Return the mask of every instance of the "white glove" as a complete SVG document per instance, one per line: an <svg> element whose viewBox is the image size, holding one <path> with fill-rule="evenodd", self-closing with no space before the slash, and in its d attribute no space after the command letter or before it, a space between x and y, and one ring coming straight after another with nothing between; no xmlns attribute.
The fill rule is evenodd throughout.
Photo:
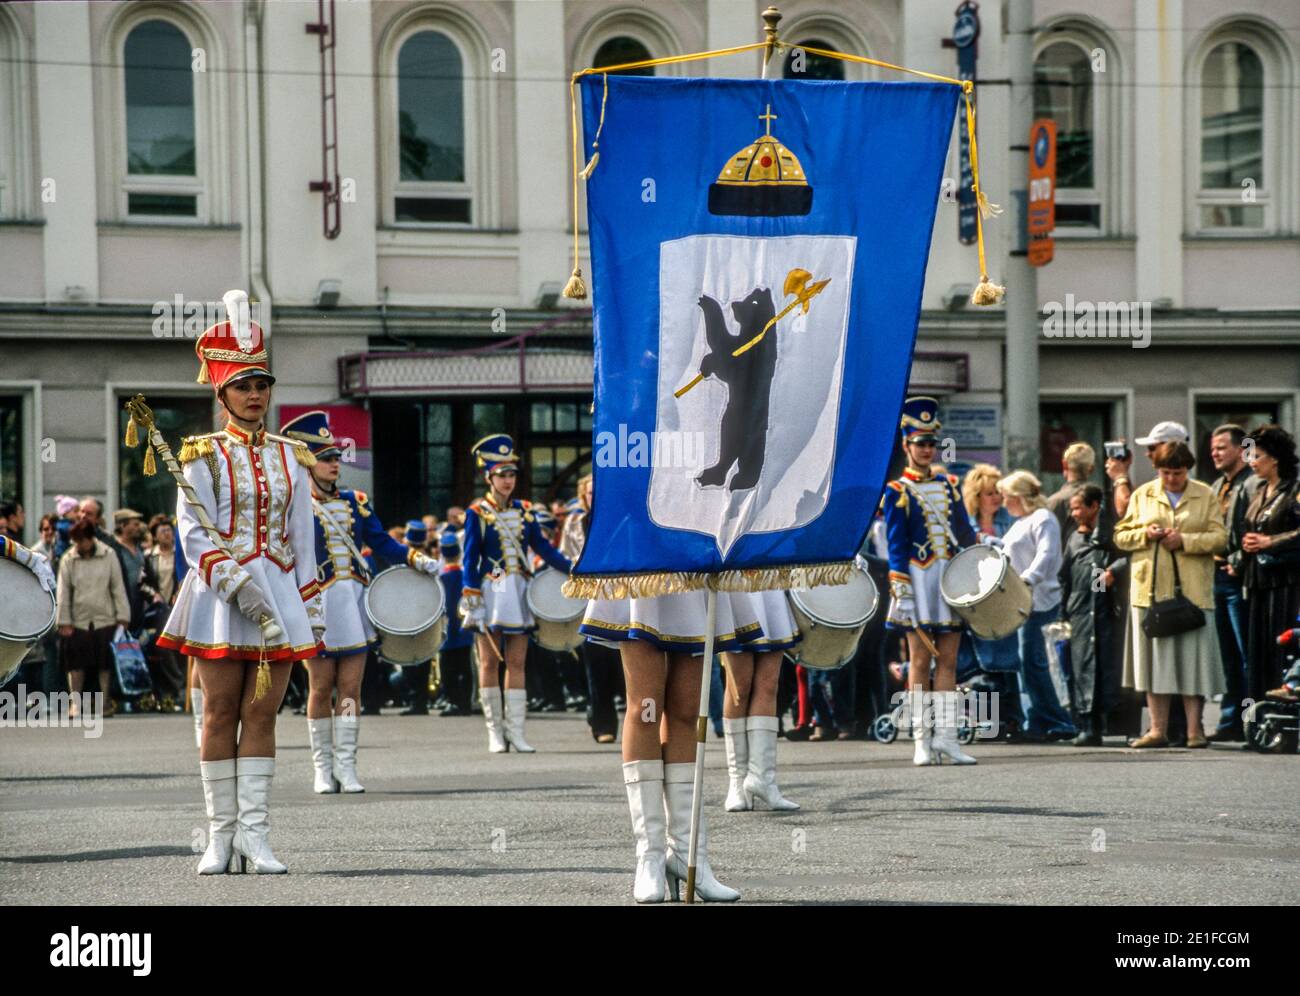
<svg viewBox="0 0 1300 996"><path fill-rule="evenodd" d="M236 603L239 610L244 616L253 622L260 625L262 616L274 617L274 613L261 590L252 579L248 579L239 589L236 595Z"/></svg>
<svg viewBox="0 0 1300 996"><path fill-rule="evenodd" d="M413 551L409 566L423 573L436 576L438 572L439 565L438 561L424 554L417 551Z"/></svg>
<svg viewBox="0 0 1300 996"><path fill-rule="evenodd" d="M46 557L32 550L31 561L28 565L37 578L42 587L48 592L55 593L57 586L57 582L54 574Z"/></svg>
<svg viewBox="0 0 1300 996"><path fill-rule="evenodd" d="M486 607L481 594L467 594L462 596L459 605L459 611L462 621L462 626L466 628L481 628L486 619Z"/></svg>
<svg viewBox="0 0 1300 996"><path fill-rule="evenodd" d="M909 595L894 598L891 603L888 616L889 621L911 627L915 625L916 610L914 596Z"/></svg>

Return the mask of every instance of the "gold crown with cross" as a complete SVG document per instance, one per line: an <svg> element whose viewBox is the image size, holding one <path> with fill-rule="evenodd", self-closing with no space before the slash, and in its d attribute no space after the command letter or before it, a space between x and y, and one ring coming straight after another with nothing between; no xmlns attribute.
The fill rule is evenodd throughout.
<svg viewBox="0 0 1300 996"><path fill-rule="evenodd" d="M766 123L764 133L729 159L709 191L709 209L712 214L755 216L807 215L811 209L812 191L801 163L795 154L771 132L771 122L777 118L768 103L765 113L757 116Z"/></svg>

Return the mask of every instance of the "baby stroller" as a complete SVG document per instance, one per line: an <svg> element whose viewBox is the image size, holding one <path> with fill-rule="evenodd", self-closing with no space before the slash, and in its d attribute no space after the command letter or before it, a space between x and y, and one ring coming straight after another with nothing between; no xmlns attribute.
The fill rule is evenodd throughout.
<svg viewBox="0 0 1300 996"><path fill-rule="evenodd" d="M1281 688L1268 691L1264 700L1251 703L1243 712L1243 727L1245 743L1248 748L1267 753L1287 754L1296 753L1300 742L1300 649L1286 658L1291 667L1284 677ZM1279 637L1279 644L1300 647L1300 628L1293 628Z"/></svg>
<svg viewBox="0 0 1300 996"><path fill-rule="evenodd" d="M901 729L911 730L911 722L908 712L908 693L900 692L893 697L894 705L889 711L878 716L873 723L873 731L876 740L882 743L891 743L896 739ZM961 745L970 745L975 738L978 726L971 723L967 708L968 695L973 689L963 686L958 687L963 707L962 719L959 721L957 739Z"/></svg>

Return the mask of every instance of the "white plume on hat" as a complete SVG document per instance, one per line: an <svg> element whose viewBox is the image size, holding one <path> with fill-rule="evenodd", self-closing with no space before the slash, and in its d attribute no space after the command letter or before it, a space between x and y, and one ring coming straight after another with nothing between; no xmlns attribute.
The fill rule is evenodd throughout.
<svg viewBox="0 0 1300 996"><path fill-rule="evenodd" d="M242 350L246 352L252 351L253 339L250 322L250 314L248 297L246 292L240 289L233 289L226 292L222 299L236 340Z"/></svg>

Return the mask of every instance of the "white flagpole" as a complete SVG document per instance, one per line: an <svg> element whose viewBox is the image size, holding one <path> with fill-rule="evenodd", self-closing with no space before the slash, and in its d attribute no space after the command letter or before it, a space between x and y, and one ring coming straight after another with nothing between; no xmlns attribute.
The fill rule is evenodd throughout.
<svg viewBox="0 0 1300 996"><path fill-rule="evenodd" d="M717 594L715 589L709 588L707 592L706 623L697 726L697 739L688 858L688 871L685 902L690 905L694 902L698 846L702 807L704 764L706 748L716 624ZM761 78L766 80L771 59L776 52L777 27L782 15L775 6L770 6L762 12L767 45L763 53Z"/></svg>

